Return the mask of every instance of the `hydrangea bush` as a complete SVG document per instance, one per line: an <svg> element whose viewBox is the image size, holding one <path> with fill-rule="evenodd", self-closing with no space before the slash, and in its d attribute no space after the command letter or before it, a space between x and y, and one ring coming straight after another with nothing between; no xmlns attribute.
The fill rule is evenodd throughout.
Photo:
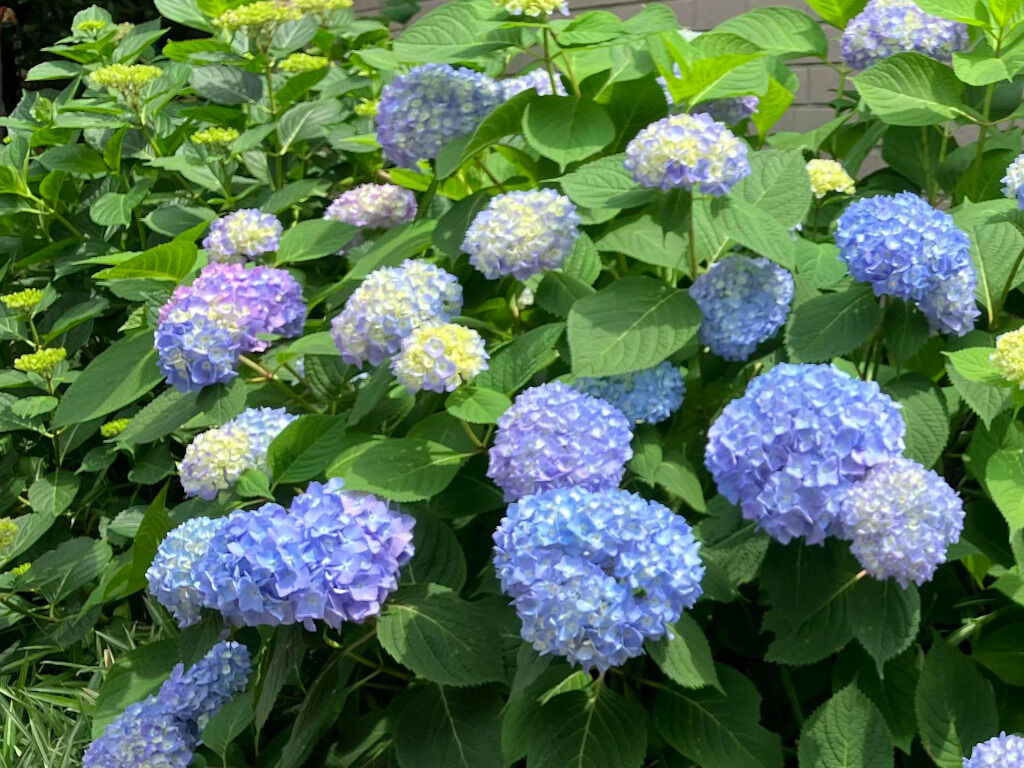
<svg viewBox="0 0 1024 768"><path fill-rule="evenodd" d="M1024 292L1023 14L1006 0L879 0L757 8L699 33L680 27L672 5L647 4L626 18L556 0L454 0L422 13L412 1L356 14L349 0L156 0L160 21L137 23L88 7L27 73L25 96L4 118L0 162L0 591L0 766L111 768L1024 768ZM837 70L822 124L798 133L786 110L809 90L808 58Z"/></svg>

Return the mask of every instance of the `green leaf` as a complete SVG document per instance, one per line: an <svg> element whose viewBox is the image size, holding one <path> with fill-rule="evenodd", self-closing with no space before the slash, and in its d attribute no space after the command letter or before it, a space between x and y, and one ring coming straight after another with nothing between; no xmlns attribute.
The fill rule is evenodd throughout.
<svg viewBox="0 0 1024 768"><path fill-rule="evenodd" d="M523 132L530 145L542 155L556 161L563 167L569 163L589 157L604 148L615 139L615 125L602 106L588 99L550 95L538 97L529 103L523 117Z"/></svg>
<svg viewBox="0 0 1024 768"><path fill-rule="evenodd" d="M30 506L34 512L41 513L55 517L65 511L71 504L79 488L80 480L78 476L66 470L57 470L51 474L42 476L31 484L28 490L27 495Z"/></svg>
<svg viewBox="0 0 1024 768"><path fill-rule="evenodd" d="M336 99L298 103L279 118L277 128L281 154L285 153L295 142L326 136L327 127L342 120L344 113L340 103Z"/></svg>
<svg viewBox="0 0 1024 768"><path fill-rule="evenodd" d="M689 273L690 269L689 263L687 239L674 229L666 229L651 215L645 214L637 217L616 222L594 243L599 251L621 253L644 263Z"/></svg>
<svg viewBox="0 0 1024 768"><path fill-rule="evenodd" d="M101 154L84 144L69 144L50 148L38 156L38 160L48 169L89 176L107 173L107 167Z"/></svg>
<svg viewBox="0 0 1024 768"><path fill-rule="evenodd" d="M358 228L342 222L320 219L312 219L297 224L284 232L281 238L275 262L280 265L317 259L339 252L359 232Z"/></svg>
<svg viewBox="0 0 1024 768"><path fill-rule="evenodd" d="M914 699L914 708L917 718L921 741L927 754L942 768L961 768L963 757L968 755L974 745L989 738L999 730L999 721L991 685L982 677L973 663L941 638L937 638L926 656Z"/></svg>
<svg viewBox="0 0 1024 768"><path fill-rule="evenodd" d="M483 424L495 424L500 416L511 406L511 401L505 394L493 390L476 387L463 387L448 396L445 404L446 410L454 416L470 423Z"/></svg>
<svg viewBox="0 0 1024 768"><path fill-rule="evenodd" d="M198 95L217 104L232 105L259 102L263 94L263 82L257 75L234 66L222 65L207 65L192 68L190 83Z"/></svg>
<svg viewBox="0 0 1024 768"><path fill-rule="evenodd" d="M427 440L404 438L378 438L361 447L353 457L345 454L327 468L327 477L343 477L347 489L367 491L397 501L413 501L427 499L444 490L454 477L465 456L444 446Z"/></svg>
<svg viewBox="0 0 1024 768"><path fill-rule="evenodd" d="M165 484L160 492L146 510L135 537L132 549L132 563L129 578L129 589L141 589L145 584L145 574L152 562L162 541L170 530L174 527L171 522L166 507L168 484Z"/></svg>
<svg viewBox="0 0 1024 768"><path fill-rule="evenodd" d="M893 743L884 718L868 697L852 684L840 691L813 713L802 728L799 744L799 764L801 768L891 768L894 764Z"/></svg>
<svg viewBox="0 0 1024 768"><path fill-rule="evenodd" d="M693 467L686 459L680 455L671 460L663 461L655 470L654 476L655 482L671 494L679 498L695 511L702 512L706 511L706 506L700 481Z"/></svg>
<svg viewBox="0 0 1024 768"><path fill-rule="evenodd" d="M776 223L787 229L804 220L812 199L811 187L802 152L795 150L769 150L759 151L750 155L751 174L735 185L730 194L732 199L741 199L771 216ZM765 8L760 10L782 10Z"/></svg>
<svg viewBox="0 0 1024 768"><path fill-rule="evenodd" d="M723 198L713 201L710 207L712 214L712 222L717 230L752 251L763 255L790 270L794 267L794 242L789 230L778 221L775 216L738 198Z"/></svg>
<svg viewBox="0 0 1024 768"><path fill-rule="evenodd" d="M133 416L124 431L117 436L117 441L128 444L143 444L152 442L166 436L186 423L200 413L198 402L198 392L182 393L172 388L164 391Z"/></svg>
<svg viewBox="0 0 1024 768"><path fill-rule="evenodd" d="M930 468L937 463L950 437L949 415L947 411L945 398L936 386L923 377L911 374L889 382L884 389L902 405L902 415L907 426L905 455Z"/></svg>
<svg viewBox="0 0 1024 768"><path fill-rule="evenodd" d="M563 272L547 272L543 276L535 292L535 303L542 308L560 317L567 317L576 301L583 297L592 295L596 292L590 286Z"/></svg>
<svg viewBox="0 0 1024 768"><path fill-rule="evenodd" d="M508 394L514 393L527 384L534 375L554 362L559 356L556 348L565 330L565 324L560 322L543 325L528 331L494 352L489 363L489 369L482 372L474 381L474 385L479 388L485 388Z"/></svg>
<svg viewBox="0 0 1024 768"><path fill-rule="evenodd" d="M705 768L782 768L783 760L780 737L759 725L761 696L753 684L733 668L720 665L716 668L722 690L708 687L693 691L671 687L660 688L656 694L653 717L657 730L669 745L690 760Z"/></svg>
<svg viewBox="0 0 1024 768"><path fill-rule="evenodd" d="M531 714L527 724L527 762L531 768L569 768L574 765L590 768L641 768L646 752L646 712L635 699L628 699L597 682L595 691L574 690L554 696Z"/></svg>
<svg viewBox="0 0 1024 768"><path fill-rule="evenodd" d="M672 628L672 638L666 637L656 642L647 642L646 647L647 652L667 677L685 688L695 689L707 686L720 687L712 656L711 649L703 632L695 620L685 613Z"/></svg>
<svg viewBox="0 0 1024 768"><path fill-rule="evenodd" d="M971 347L969 348L944 353L953 367L964 379L973 382L996 385L1004 385L1008 383L992 359L994 351L992 347Z"/></svg>
<svg viewBox="0 0 1024 768"><path fill-rule="evenodd" d="M28 589L38 591L49 603L55 603L100 576L112 559L112 549L106 542L88 537L80 537L66 541L32 561L31 569L17 579L17 590Z"/></svg>
<svg viewBox="0 0 1024 768"><path fill-rule="evenodd" d="M623 165L625 154L616 154L593 161L563 176L558 180L565 194L575 203L583 207L617 209L634 207L644 205L657 199L657 191L641 186L635 182Z"/></svg>
<svg viewBox="0 0 1024 768"><path fill-rule="evenodd" d="M309 414L301 416L288 425L271 443L267 455L268 465L275 484L304 482L322 475L327 466L337 457L339 445L347 430L347 417L343 415L335 416L320 414Z"/></svg>
<svg viewBox="0 0 1024 768"><path fill-rule="evenodd" d="M69 79L78 75L83 69L80 64L74 62L57 60L44 62L31 67L25 76L25 80L30 82L35 81L62 79Z"/></svg>
<svg viewBox="0 0 1024 768"><path fill-rule="evenodd" d="M816 56L823 59L827 56L828 42L819 24L802 11L784 7L765 7L754 9L731 18L715 27L715 33L729 33L750 41L765 51L783 58L799 58L805 56Z"/></svg>
<svg viewBox="0 0 1024 768"><path fill-rule="evenodd" d="M154 692L169 675L177 660L176 644L174 639L166 639L144 644L120 656L108 673L99 691L91 722L92 738L98 738L109 723L122 713L127 706Z"/></svg>
<svg viewBox="0 0 1024 768"><path fill-rule="evenodd" d="M278 696L296 664L300 662L305 650L302 625L287 625L276 628L268 645L264 646L267 650L255 688L254 722L257 730L262 730L272 710Z"/></svg>
<svg viewBox="0 0 1024 768"><path fill-rule="evenodd" d="M849 352L866 342L874 332L881 318L881 310L876 299L868 286L858 284L843 292L824 294L810 299L797 306L790 315L786 330L786 343L795 362L821 362Z"/></svg>
<svg viewBox="0 0 1024 768"><path fill-rule="evenodd" d="M172 21L197 29L208 32L215 32L216 28L212 25L200 9L196 0L154 0L155 6L161 16Z"/></svg>
<svg viewBox="0 0 1024 768"><path fill-rule="evenodd" d="M943 18L961 22L976 26L985 26L987 22L987 14L982 3L977 0L917 0L916 4L926 12Z"/></svg>
<svg viewBox="0 0 1024 768"><path fill-rule="evenodd" d="M884 664L908 648L917 634L920 623L920 599L916 588L912 585L905 589L892 579L880 581L867 577L861 579L850 592L848 598L849 621L855 637L875 661L880 672Z"/></svg>
<svg viewBox="0 0 1024 768"><path fill-rule="evenodd" d="M918 53L899 53L894 56L881 60L852 79L856 89L875 115L886 124L916 126L939 124L962 113L963 84L959 81L951 68L933 59Z"/></svg>
<svg viewBox="0 0 1024 768"><path fill-rule="evenodd" d="M273 768L303 768L327 731L337 724L350 693L349 680L356 662L339 654L333 654L314 681L295 715L289 738L281 749L280 757Z"/></svg>
<svg viewBox="0 0 1024 768"><path fill-rule="evenodd" d="M126 260L117 265L95 273L94 278L98 280L131 279L143 279L162 280L178 283L192 271L198 256L198 251L194 242L174 241L156 246Z"/></svg>
<svg viewBox="0 0 1024 768"><path fill-rule="evenodd" d="M477 685L504 679L500 638L490 612L483 606L465 601L449 588L438 585L424 585L403 588L388 598L378 623L378 636L381 644L392 657L421 677L441 685L464 686Z"/></svg>
<svg viewBox="0 0 1024 768"><path fill-rule="evenodd" d="M898 366L902 366L922 348L930 336L928 321L918 309L903 301L893 301L885 307L883 325L886 352Z"/></svg>
<svg viewBox="0 0 1024 768"><path fill-rule="evenodd" d="M849 21L855 16L861 12L866 4L866 0L808 0L808 5L828 23L840 29L844 29Z"/></svg>
<svg viewBox="0 0 1024 768"><path fill-rule="evenodd" d="M510 30L502 30L500 21L486 17L494 13L490 4L459 2L440 6L424 16L408 27L394 43L394 53L401 62L425 62L452 63L464 61L508 46L512 39Z"/></svg>
<svg viewBox="0 0 1024 768"><path fill-rule="evenodd" d="M113 412L132 403L155 387L163 378L156 364L157 354L154 348L152 333L141 333L121 339L91 361L63 395L54 417L54 426L59 427L81 423Z"/></svg>
<svg viewBox="0 0 1024 768"><path fill-rule="evenodd" d="M471 689L448 689L434 684L410 689L396 700L393 709L397 708L397 716L392 725L396 757L403 768L494 768L504 765L501 749L500 728L501 697L494 691L485 688Z"/></svg>
<svg viewBox="0 0 1024 768"><path fill-rule="evenodd" d="M706 590L711 593L715 576L721 584L713 599L727 602L737 596L738 587L753 580L758 575L771 540L754 522L744 519L739 509L728 503L722 496L715 496L708 504L708 516L697 524L699 539L702 543L701 556L707 568L707 574L704 581Z"/></svg>
<svg viewBox="0 0 1024 768"><path fill-rule="evenodd" d="M482 150L496 143L506 136L517 135L521 132L523 116L528 104L537 96L532 90L520 93L501 104L482 120L471 135L461 140L452 141L443 147L435 163L437 179L445 179L457 172L462 165ZM483 205L488 198L483 197Z"/></svg>
<svg viewBox="0 0 1024 768"><path fill-rule="evenodd" d="M1012 531L1016 531L1024 527L1024 462L1020 450L1010 449L1008 450L999 450L990 457L985 467L985 483L993 500Z"/></svg>
<svg viewBox="0 0 1024 768"><path fill-rule="evenodd" d="M606 376L637 371L657 365L695 337L701 321L699 308L686 292L673 289L651 278L638 277L622 279L593 295L577 300L568 317L568 338L573 360L573 372L579 376Z"/></svg>
<svg viewBox="0 0 1024 768"><path fill-rule="evenodd" d="M253 722L253 695L251 691L245 691L228 702L210 718L203 731L203 744L211 749L225 760L229 745Z"/></svg>
<svg viewBox="0 0 1024 768"><path fill-rule="evenodd" d="M401 584L439 584L457 591L461 590L465 584L467 573L467 565L461 545L449 526L442 521L427 515L418 516L413 530L415 553L411 561L401 570Z"/></svg>

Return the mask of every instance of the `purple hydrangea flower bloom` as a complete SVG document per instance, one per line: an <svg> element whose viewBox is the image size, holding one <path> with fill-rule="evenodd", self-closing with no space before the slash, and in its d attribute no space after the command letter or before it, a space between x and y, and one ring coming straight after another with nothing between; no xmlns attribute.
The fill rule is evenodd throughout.
<svg viewBox="0 0 1024 768"><path fill-rule="evenodd" d="M1024 210L1024 154L1017 157L1006 169L1006 175L1000 180L1004 185L1002 191L1007 198L1014 199L1018 202L1018 207Z"/></svg>
<svg viewBox="0 0 1024 768"><path fill-rule="evenodd" d="M454 68L446 64L431 63L416 67L406 74L397 77L383 88L377 114L377 137L386 158L400 167L414 167L419 159L435 159L442 147L453 139L471 134L483 118L502 102L501 86L490 77L466 68Z"/></svg>
<svg viewBox="0 0 1024 768"><path fill-rule="evenodd" d="M904 448L905 424L898 405L873 382L858 381L831 365L781 364L752 380L743 396L728 403L708 431L705 461L721 493L731 502L740 506L745 517L755 521L771 536L784 544L802 535L810 545L820 543L829 535L842 535L841 504L850 490L872 467L899 456Z"/></svg>
<svg viewBox="0 0 1024 768"><path fill-rule="evenodd" d="M555 95L566 96L567 92L560 79L556 76L555 82L556 88L552 91L551 79L547 71L543 69L534 69L527 73L516 77L499 81L502 91L503 100L507 101L516 95L531 88L536 90L538 95Z"/></svg>
<svg viewBox="0 0 1024 768"><path fill-rule="evenodd" d="M963 768L1024 768L1024 738L1017 735L1008 735L1003 731L997 736L974 746L970 758L963 758Z"/></svg>
<svg viewBox="0 0 1024 768"><path fill-rule="evenodd" d="M850 491L842 504L841 517L845 537L851 541L851 550L869 574L878 579L894 578L905 588L912 582L919 585L931 579L937 567L946 560L947 546L958 541L963 528L964 510L961 498L938 474L909 459L896 457L871 469Z"/></svg>
<svg viewBox="0 0 1024 768"><path fill-rule="evenodd" d="M180 480L186 495L211 500L221 491L231 487L246 469L266 470L266 456L271 442L296 417L286 412L284 408L250 408L224 425L198 434L186 449L184 458L178 465Z"/></svg>
<svg viewBox="0 0 1024 768"><path fill-rule="evenodd" d="M626 148L625 167L637 182L645 186L668 190L676 188L692 189L697 184L703 193L716 196L727 194L735 183L750 174L746 143L734 135L725 124L715 121L706 113L672 115L657 121L640 131Z"/></svg>
<svg viewBox="0 0 1024 768"><path fill-rule="evenodd" d="M268 342L257 337L262 333L292 337L302 334L306 309L300 286L290 274L282 270L259 266L248 269L240 264L209 264L190 286L178 286L170 299L161 309L155 337L155 346L159 354L158 363L168 382L181 392L196 391L210 384L228 381L236 375L235 367L241 354L266 350Z"/></svg>
<svg viewBox="0 0 1024 768"><path fill-rule="evenodd" d="M581 378L576 380L573 385L577 390L606 401L621 411L630 421L637 422L658 423L667 419L683 404L686 388L680 369L666 361L656 366L638 372L599 378Z"/></svg>
<svg viewBox="0 0 1024 768"><path fill-rule="evenodd" d="M212 223L203 244L210 261L223 263L242 262L247 258L254 259L267 252L273 252L278 249L282 230L281 222L272 214L264 213L256 208L237 210L220 218Z"/></svg>
<svg viewBox="0 0 1024 768"><path fill-rule="evenodd" d="M428 322L446 323L462 310L462 289L456 278L439 267L426 262L407 260L398 267L385 267L370 273L348 299L342 311L332 322L332 335L345 363L362 366L366 361L377 366L399 351L402 340L416 328Z"/></svg>
<svg viewBox="0 0 1024 768"><path fill-rule="evenodd" d="M389 229L413 220L417 212L417 204L413 191L391 184L366 183L344 192L331 203L322 215L324 219L342 222L361 228L382 229Z"/></svg>
<svg viewBox="0 0 1024 768"><path fill-rule="evenodd" d="M494 536L495 569L504 592L510 596L522 622L522 637L542 654L557 654L587 669L607 670L643 653L643 643L670 634L672 624L701 597L704 569L699 554L699 546L686 520L660 504L620 489L593 492L577 487L555 489L523 498L510 505Z"/></svg>
<svg viewBox="0 0 1024 768"><path fill-rule="evenodd" d="M716 354L728 360L743 361L750 357L760 343L773 337L786 321L794 293L794 279L787 270L764 258L749 258L745 256L730 256L715 263L695 280L688 292L700 307L703 317L698 338Z"/></svg>
<svg viewBox="0 0 1024 768"><path fill-rule="evenodd" d="M953 52L965 49L969 43L967 25L938 17L924 12L909 0L870 0L862 12L849 22L840 40L840 51L848 66L855 70L861 70L881 60L902 52L913 51L949 63Z"/></svg>
<svg viewBox="0 0 1024 768"><path fill-rule="evenodd" d="M206 554L194 568L205 606L216 609L235 625L272 625L302 623L311 631L317 618L338 630L344 620L359 622L378 613L384 600L397 586L397 570L411 559L413 519L393 511L387 503L367 493L342 491L342 480L334 479L325 484L311 482L306 492L294 498L289 511L276 504L267 504L255 511L234 511L211 541Z"/></svg>
<svg viewBox="0 0 1024 768"><path fill-rule="evenodd" d="M491 199L487 207L475 216L465 235L461 248L470 254L470 263L491 280L510 274L521 280L544 271L560 268L572 251L579 234L578 226L580 219L575 206L568 198L551 189L536 189L527 191L515 191L499 195Z"/></svg>
<svg viewBox="0 0 1024 768"><path fill-rule="evenodd" d="M174 616L181 628L199 622L203 605L202 596L198 589L195 572L195 564L205 555L214 536L226 522L227 518L213 518L199 517L184 522L168 533L160 544L152 563L146 573L149 592Z"/></svg>
<svg viewBox="0 0 1024 768"><path fill-rule="evenodd" d="M186 671L181 664L177 665L157 693L128 706L89 747L83 758L83 768L187 768L191 761L193 752L201 742L201 734L210 717L247 685L251 662L247 648L233 642L221 642L214 646L206 656Z"/></svg>
<svg viewBox="0 0 1024 768"><path fill-rule="evenodd" d="M513 404L498 420L494 443L489 452L488 476L503 490L507 502L550 489L577 486L584 490L599 491L617 487L625 471L625 464L632 457L630 421L619 410L606 401L577 391L560 382L554 381L528 389L518 395Z"/></svg>
<svg viewBox="0 0 1024 768"><path fill-rule="evenodd" d="M949 214L934 208L916 194L906 192L891 196L879 196L860 200L850 205L838 219L835 240L853 278L872 284L876 295L892 296L915 303L928 319L932 329L961 336L970 331L980 313L975 302L976 274L971 258L968 236L957 227Z"/></svg>

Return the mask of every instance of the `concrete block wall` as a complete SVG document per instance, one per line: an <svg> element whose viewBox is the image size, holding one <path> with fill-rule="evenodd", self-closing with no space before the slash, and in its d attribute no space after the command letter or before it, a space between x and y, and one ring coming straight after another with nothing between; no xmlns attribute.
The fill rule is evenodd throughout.
<svg viewBox="0 0 1024 768"><path fill-rule="evenodd" d="M800 87L793 104L775 129L805 131L814 129L834 116L834 111L826 105L834 96L838 83L838 76L835 70L812 58L790 63L800 80ZM703 31L710 29L727 19L757 7L772 5L785 5L814 14L803 0L668 0L665 4L675 12L681 26ZM612 12L625 20L640 10L642 3L619 0L569 0L572 9L576 11L600 9ZM832 61L839 61L838 39L840 31L823 23L824 32L829 39L829 54ZM379 6L379 0L354 0L357 13L372 14ZM425 12L443 4L446 0L428 0L420 5Z"/></svg>

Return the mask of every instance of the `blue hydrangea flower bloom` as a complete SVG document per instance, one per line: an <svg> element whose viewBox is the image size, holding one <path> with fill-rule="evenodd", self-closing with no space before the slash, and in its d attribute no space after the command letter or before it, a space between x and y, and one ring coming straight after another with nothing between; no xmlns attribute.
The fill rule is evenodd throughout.
<svg viewBox="0 0 1024 768"><path fill-rule="evenodd" d="M203 244L209 261L222 263L241 262L247 258L254 259L265 253L277 251L283 224L273 215L254 208L235 211L216 220L212 223Z"/></svg>
<svg viewBox="0 0 1024 768"><path fill-rule="evenodd" d="M835 240L853 278L872 284L875 295L888 295L912 302L924 313L933 329L962 336L971 330L979 313L975 299L976 275L970 253L968 236L957 227L949 214L934 208L916 194L906 192L891 196L879 196L860 200L850 205L838 219Z"/></svg>
<svg viewBox="0 0 1024 768"><path fill-rule="evenodd" d="M862 12L849 22L840 40L840 51L848 66L855 70L861 70L881 60L902 52L913 51L949 63L953 52L965 49L969 42L966 24L940 18L924 12L910 0L870 0Z"/></svg>
<svg viewBox="0 0 1024 768"><path fill-rule="evenodd" d="M1024 154L1017 157L1006 169L1006 175L1000 180L1004 185L1002 191L1007 198L1017 199L1019 209L1024 209Z"/></svg>
<svg viewBox="0 0 1024 768"><path fill-rule="evenodd" d="M577 391L560 382L553 381L525 390L517 396L513 404L498 420L494 442L489 452L488 476L503 490L507 502L550 489L577 486L584 490L599 491L617 487L625 470L625 464L632 457L630 421L619 410L606 401Z"/></svg>
<svg viewBox="0 0 1024 768"><path fill-rule="evenodd" d="M581 378L576 380L573 385L577 390L606 401L621 411L630 421L637 422L657 423L667 419L683 404L686 388L680 369L666 361L654 367L632 373L600 378Z"/></svg>
<svg viewBox="0 0 1024 768"><path fill-rule="evenodd" d="M1017 735L1009 735L1002 731L999 735L974 746L970 758L963 758L963 768L1024 768L1024 738Z"/></svg>
<svg viewBox="0 0 1024 768"><path fill-rule="evenodd" d="M332 335L345 363L362 366L366 361L375 367L399 351L402 340L416 328L427 322L447 323L462 310L462 289L456 278L439 267L426 262L407 260L398 267L385 267L370 273L348 299L342 311L332 322Z"/></svg>
<svg viewBox="0 0 1024 768"><path fill-rule="evenodd" d="M226 518L214 518L199 517L187 521L170 531L160 544L152 563L146 573L149 592L175 617L179 626L184 627L197 623L201 616L202 596L198 589L195 573L195 565L205 555L214 536L226 522Z"/></svg>
<svg viewBox="0 0 1024 768"><path fill-rule="evenodd" d="M495 569L504 592L511 597L522 623L522 637L540 653L565 656L571 663L603 671L642 654L645 640L656 640L670 633L670 627L700 598L704 569L699 554L699 545L685 519L659 504L623 490L588 491L581 488L560 488L523 498L510 505L494 536Z"/></svg>
<svg viewBox="0 0 1024 768"><path fill-rule="evenodd" d="M255 511L234 511L211 541L206 554L193 569L206 607L215 608L236 625L272 625L302 623L311 631L317 618L338 630L344 620L358 622L379 613L383 601L397 586L397 572L413 555L412 537L413 519L393 511L387 503L369 494L343 491L341 479L334 479L325 484L311 482L306 492L294 498L289 511L276 504L267 504Z"/></svg>
<svg viewBox="0 0 1024 768"><path fill-rule="evenodd" d="M483 118L502 102L502 88L490 77L466 68L454 68L446 64L431 63L414 68L406 74L397 77L383 88L377 114L377 138L387 159L400 167L414 167L419 159L435 159L443 146L456 138L472 133Z"/></svg>
<svg viewBox="0 0 1024 768"><path fill-rule="evenodd" d="M231 487L246 469L266 470L266 455L271 442L296 417L286 412L284 408L250 408L220 427L208 430L197 435L186 449L184 457L178 466L180 480L186 495L211 500L221 491Z"/></svg>
<svg viewBox="0 0 1024 768"><path fill-rule="evenodd" d="M735 183L750 174L746 143L734 135L725 124L715 121L706 113L672 115L657 121L640 131L626 148L625 167L637 182L645 186L668 190L676 188L692 189L697 184L702 193L717 196L727 194Z"/></svg>
<svg viewBox="0 0 1024 768"><path fill-rule="evenodd" d="M388 229L413 220L417 212L417 204L413 191L391 184L366 183L345 191L330 204L323 214L324 219L342 222L361 228Z"/></svg>
<svg viewBox="0 0 1024 768"><path fill-rule="evenodd" d="M534 69L527 73L516 77L499 81L502 91L503 100L507 101L516 95L531 88L536 90L538 95L555 95L566 96L567 92L561 81L557 76L555 81L556 87L553 92L550 77L545 69Z"/></svg>
<svg viewBox="0 0 1024 768"><path fill-rule="evenodd" d="M221 642L214 646L208 654L187 671L179 663L157 693L127 707L90 746L83 757L83 768L187 768L191 761L193 752L201 742L201 734L210 717L247 685L251 662L247 648L233 642Z"/></svg>
<svg viewBox="0 0 1024 768"><path fill-rule="evenodd" d="M391 366L397 380L412 394L424 390L438 392L452 392L464 383L471 381L488 367L489 356L485 349L484 340L476 331L456 324L426 324L419 327L403 340L401 350L392 360Z"/></svg>
<svg viewBox="0 0 1024 768"><path fill-rule="evenodd" d="M708 271L698 276L688 291L700 308L703 318L699 333L700 341L725 360L744 361L752 355L760 343L773 337L786 322L794 293L794 279L787 270L764 258L750 258L743 256L730 256L712 264Z"/></svg>
<svg viewBox="0 0 1024 768"><path fill-rule="evenodd" d="M850 491L842 505L841 518L845 537L851 541L851 550L869 574L880 580L894 577L904 589L912 582L919 585L931 579L936 568L945 561L948 546L958 541L963 528L964 510L961 498L938 474L909 459L897 457L871 469Z"/></svg>
<svg viewBox="0 0 1024 768"><path fill-rule="evenodd" d="M521 280L544 271L559 268L572 252L579 233L578 227L580 219L575 206L568 198L551 189L537 189L526 191L515 191L499 195L491 199L487 207L476 215L466 233L461 248L470 254L469 262L491 280L510 274Z"/></svg>
<svg viewBox="0 0 1024 768"><path fill-rule="evenodd" d="M802 535L810 545L820 543L829 535L842 535L841 505L848 492L872 467L899 456L904 448L905 424L898 405L873 382L858 381L831 365L781 364L752 380L743 396L728 403L708 431L705 462L720 491L729 501L740 506L745 517L755 521L771 536L784 544Z"/></svg>
<svg viewBox="0 0 1024 768"><path fill-rule="evenodd" d="M210 384L228 381L237 375L235 370L240 354L265 351L269 343L259 338L259 334L275 334L286 337L299 336L303 330L306 310L300 286L287 271L261 266L247 268L240 264L209 264L191 285L178 287L168 302L161 308L154 343L159 354L158 365L169 383L182 392L197 391Z"/></svg>

